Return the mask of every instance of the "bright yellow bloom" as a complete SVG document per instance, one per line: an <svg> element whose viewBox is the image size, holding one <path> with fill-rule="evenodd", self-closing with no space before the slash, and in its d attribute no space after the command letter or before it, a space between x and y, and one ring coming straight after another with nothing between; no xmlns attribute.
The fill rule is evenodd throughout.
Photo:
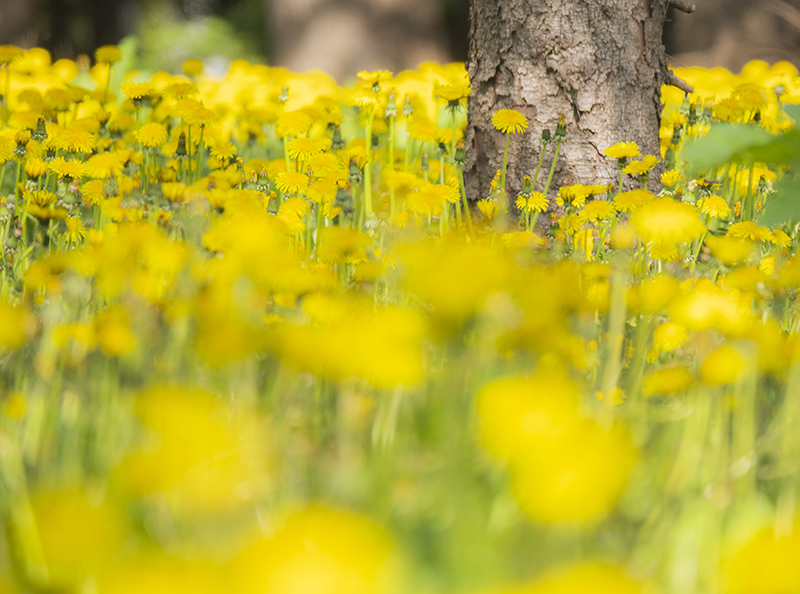
<svg viewBox="0 0 800 594"><path fill-rule="evenodd" d="M647 204L653 202L656 198L653 193L643 189L636 189L620 193L614 197L614 205L617 211L623 213L632 213L638 210Z"/></svg>
<svg viewBox="0 0 800 594"><path fill-rule="evenodd" d="M498 204L495 200L484 199L477 202L477 206L480 211L489 222L495 219L498 213Z"/></svg>
<svg viewBox="0 0 800 594"><path fill-rule="evenodd" d="M602 200L595 200L585 205L579 213L579 218L585 222L598 222L613 219L615 215L615 210L613 205L609 202Z"/></svg>
<svg viewBox="0 0 800 594"><path fill-rule="evenodd" d="M632 215L631 222L644 241L650 241L679 244L691 241L700 236L705 228L695 207L689 204L674 201L670 198L660 198L644 206Z"/></svg>
<svg viewBox="0 0 800 594"><path fill-rule="evenodd" d="M702 199L702 201L699 205L702 213L714 218L721 218L723 219L729 216L732 211L726 201L721 197L717 195L712 195Z"/></svg>
<svg viewBox="0 0 800 594"><path fill-rule="evenodd" d="M112 45L107 45L99 48L95 51L95 59L97 63L109 64L113 64L120 61L123 58L119 47Z"/></svg>
<svg viewBox="0 0 800 594"><path fill-rule="evenodd" d="M641 160L628 163L623 169L623 173L629 175L644 175L654 168L661 160L652 155L646 155Z"/></svg>
<svg viewBox="0 0 800 594"><path fill-rule="evenodd" d="M742 221L731 225L728 229L727 236L742 239L749 239L753 241L772 241L774 237L772 232L768 228L760 226L752 221Z"/></svg>
<svg viewBox="0 0 800 594"><path fill-rule="evenodd" d="M684 179L683 175L680 171L676 169L671 169L673 170L665 171L661 176L661 183L670 188L675 186L680 183Z"/></svg>
<svg viewBox="0 0 800 594"><path fill-rule="evenodd" d="M193 77L198 76L202 73L204 66L202 60L194 58L185 61L182 65L182 69L184 73L188 76Z"/></svg>
<svg viewBox="0 0 800 594"><path fill-rule="evenodd" d="M297 172L290 171L288 172L281 173L276 176L276 185L280 191L286 194L296 194L304 190L309 185L309 178L304 174Z"/></svg>
<svg viewBox="0 0 800 594"><path fill-rule="evenodd" d="M620 142L604 150L604 154L610 158L619 160L637 157L641 156L640 150L636 143L632 142Z"/></svg>
<svg viewBox="0 0 800 594"><path fill-rule="evenodd" d="M62 157L58 157L50 162L48 166L51 171L57 175L59 179L67 178L71 180L80 180L85 174L85 166L83 162L76 160L66 160Z"/></svg>
<svg viewBox="0 0 800 594"><path fill-rule="evenodd" d="M145 147L154 148L162 145L166 143L168 138L167 130L161 123L151 122L143 125L136 133L138 141Z"/></svg>
<svg viewBox="0 0 800 594"><path fill-rule="evenodd" d="M669 364L647 374L643 380L642 389L643 396L652 396L657 394L670 395L683 392L691 386L694 380L693 376L685 366L678 364Z"/></svg>
<svg viewBox="0 0 800 594"><path fill-rule="evenodd" d="M313 123L313 119L304 111L293 111L282 114L279 118L276 125L276 135L282 138L287 137L298 137L305 134L309 129Z"/></svg>
<svg viewBox="0 0 800 594"><path fill-rule="evenodd" d="M85 237L87 232L80 218L76 216L69 216L65 219L65 223L67 230L64 234L66 240L71 243L77 243Z"/></svg>
<svg viewBox="0 0 800 594"><path fill-rule="evenodd" d="M734 345L726 343L716 349L709 354L703 362L701 369L701 377L704 383L711 386L722 385L734 382L746 372L748 360L744 353Z"/></svg>
<svg viewBox="0 0 800 594"><path fill-rule="evenodd" d="M514 133L514 134L523 132L528 128L527 118L521 113L512 109L501 109L494 113L491 121L495 129L507 134Z"/></svg>
<svg viewBox="0 0 800 594"><path fill-rule="evenodd" d="M387 81L391 79L393 75L393 73L387 70L380 70L376 71L361 71L356 74L358 78L372 85Z"/></svg>
<svg viewBox="0 0 800 594"><path fill-rule="evenodd" d="M287 153L290 158L299 160L303 162L308 161L311 157L324 152L330 148L331 144L331 139L327 137L321 138L294 138L287 143Z"/></svg>

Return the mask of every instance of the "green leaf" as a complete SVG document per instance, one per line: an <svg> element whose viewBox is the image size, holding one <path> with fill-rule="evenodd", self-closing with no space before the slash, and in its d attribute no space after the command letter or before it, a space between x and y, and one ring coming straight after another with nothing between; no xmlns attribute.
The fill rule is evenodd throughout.
<svg viewBox="0 0 800 594"><path fill-rule="evenodd" d="M775 184L776 194L770 196L766 203L763 213L759 219L759 223L766 226L775 226L793 222L800 220L800 180L784 180Z"/></svg>
<svg viewBox="0 0 800 594"><path fill-rule="evenodd" d="M715 169L729 163L746 163L759 162L769 164L785 164L800 158L800 135L795 129L780 136L774 136L760 126L729 123L720 123L712 126L707 136L689 142L680 155L689 162L688 170L691 175Z"/></svg>
<svg viewBox="0 0 800 594"><path fill-rule="evenodd" d="M789 105L783 105L783 108L787 115L793 119L796 122L800 121L800 105L787 104Z"/></svg>

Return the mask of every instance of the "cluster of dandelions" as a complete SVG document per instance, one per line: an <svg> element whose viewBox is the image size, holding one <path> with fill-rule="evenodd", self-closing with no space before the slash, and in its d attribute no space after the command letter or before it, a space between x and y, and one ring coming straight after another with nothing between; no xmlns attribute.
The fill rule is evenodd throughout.
<svg viewBox="0 0 800 594"><path fill-rule="evenodd" d="M776 133L794 126L781 106L800 101L799 73L787 64L750 63L740 75L695 69L678 73L697 88L688 98L665 87L661 155L646 155L625 139L604 152L619 165L619 180L551 187L561 144L569 141L564 120L543 132L537 169L524 176L518 196L506 195L507 152L489 195L470 205L463 184L465 108L470 88L462 65L426 64L409 73L364 72L346 89L324 75L235 62L222 81L203 76L202 61L189 60L182 74L129 75L120 89L110 86L120 49L100 48L90 69L87 60L52 62L46 51L0 48L0 172L1 294L0 509L7 536L0 565L0 589L6 591L370 593L413 590L506 592L661 591L789 592L798 584L796 507L798 442L789 422L800 406L797 387L800 264L794 227L765 228L757 220L782 169L741 163L692 176L680 156L684 140L704 135L713 119L749 123ZM500 110L493 119L500 140L534 132L520 111Z"/></svg>

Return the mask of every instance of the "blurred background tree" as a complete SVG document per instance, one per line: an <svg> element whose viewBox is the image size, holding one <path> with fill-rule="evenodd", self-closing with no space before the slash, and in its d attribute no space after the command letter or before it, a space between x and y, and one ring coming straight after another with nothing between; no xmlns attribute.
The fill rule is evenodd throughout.
<svg viewBox="0 0 800 594"><path fill-rule="evenodd" d="M387 68L396 71L413 67L423 60L467 60L469 0L26 0L1 0L0 5L0 44L11 43L24 47L40 46L49 49L55 58L90 54L100 45L118 43L124 36L137 36L140 68L174 70L188 57L204 58L212 70L223 69L231 59L242 58L303 70L321 67L340 80L361 69ZM736 71L750 59L800 61L800 0L695 0L698 9L693 16L672 12L665 39L667 51L678 65L723 66Z"/></svg>

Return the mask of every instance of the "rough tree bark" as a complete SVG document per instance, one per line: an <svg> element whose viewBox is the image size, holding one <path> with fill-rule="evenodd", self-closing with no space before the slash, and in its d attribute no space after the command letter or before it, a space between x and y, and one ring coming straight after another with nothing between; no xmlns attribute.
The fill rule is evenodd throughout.
<svg viewBox="0 0 800 594"><path fill-rule="evenodd" d="M635 141L644 153L659 155L660 88L668 73L662 38L668 0L471 0L470 54L467 67L473 89L469 102L469 125L465 140L468 158L465 168L470 200L487 197L491 180L502 163L504 136L493 128L490 117L499 109L517 109L529 118L528 132L511 136L507 182L509 199L513 202L521 187L523 174L533 175L541 149L540 138L545 127L554 133L561 114L566 115L567 139L562 147L549 197L561 184L614 182L620 173L613 162L602 154L604 149L619 141ZM546 177L546 169L535 189L541 191ZM549 166L553 151L551 144L544 165Z"/></svg>

